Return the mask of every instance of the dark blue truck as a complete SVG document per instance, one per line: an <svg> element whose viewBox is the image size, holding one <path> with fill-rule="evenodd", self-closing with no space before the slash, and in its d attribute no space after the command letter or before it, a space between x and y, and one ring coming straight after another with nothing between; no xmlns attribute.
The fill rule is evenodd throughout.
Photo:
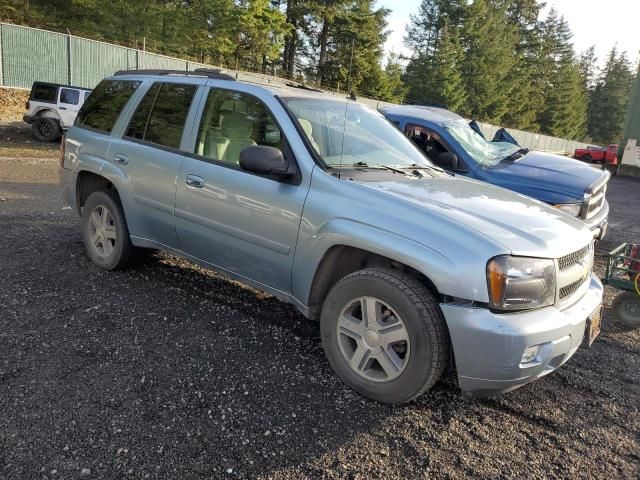
<svg viewBox="0 0 640 480"><path fill-rule="evenodd" d="M596 169L579 161L559 155L534 151L506 142L488 142L471 128L467 120L452 112L442 108L423 106L402 106L382 107L381 112L408 135L434 163L451 172L493 184L528 196L554 206L568 214L580 218L591 229L596 240L602 239L607 231L609 211L606 193L610 172Z"/></svg>

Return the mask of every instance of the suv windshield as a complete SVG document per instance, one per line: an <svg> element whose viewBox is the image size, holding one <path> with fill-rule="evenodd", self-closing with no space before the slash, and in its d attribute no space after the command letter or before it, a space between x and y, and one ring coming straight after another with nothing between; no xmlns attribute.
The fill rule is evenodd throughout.
<svg viewBox="0 0 640 480"><path fill-rule="evenodd" d="M496 166L501 161L521 149L519 146L504 142L488 142L465 123L453 123L445 126L445 128L461 146L472 158L476 162L480 165L486 167Z"/></svg>
<svg viewBox="0 0 640 480"><path fill-rule="evenodd" d="M416 167L434 168L432 164L424 155L405 135L388 121L382 114L361 104L347 101L308 97L282 98L290 110L298 120L309 142L326 164L331 167L366 166L382 168L389 167L401 168Z"/></svg>

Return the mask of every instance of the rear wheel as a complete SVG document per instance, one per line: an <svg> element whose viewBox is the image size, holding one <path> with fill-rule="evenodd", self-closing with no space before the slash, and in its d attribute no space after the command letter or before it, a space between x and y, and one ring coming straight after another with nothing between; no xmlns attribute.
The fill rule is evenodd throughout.
<svg viewBox="0 0 640 480"><path fill-rule="evenodd" d="M96 191L88 197L83 208L82 221L83 238L88 255L95 264L107 270L115 270L125 268L129 263L133 247L130 241L128 229L120 201L114 191Z"/></svg>
<svg viewBox="0 0 640 480"><path fill-rule="evenodd" d="M635 329L640 327L640 296L635 292L628 291L620 294L615 298L613 307L616 315L627 327Z"/></svg>
<svg viewBox="0 0 640 480"><path fill-rule="evenodd" d="M35 138L40 141L51 142L57 140L60 136L60 131L61 131L59 123L54 119L45 117L35 118L32 124L32 133Z"/></svg>
<svg viewBox="0 0 640 480"><path fill-rule="evenodd" d="M321 332L323 345L328 361L338 376L349 386L360 393L376 401L395 404L411 401L433 386L443 373L448 363L450 350L448 333L443 315L433 295L416 279L404 273L389 269L371 268L348 275L334 286L324 302L321 318Z"/></svg>

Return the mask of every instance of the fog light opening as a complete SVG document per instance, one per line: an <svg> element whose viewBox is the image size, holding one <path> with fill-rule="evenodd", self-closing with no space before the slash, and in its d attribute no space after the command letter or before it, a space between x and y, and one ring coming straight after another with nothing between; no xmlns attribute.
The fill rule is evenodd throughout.
<svg viewBox="0 0 640 480"><path fill-rule="evenodd" d="M525 364L530 363L536 360L541 349L542 345L531 346L526 348L522 356L520 364Z"/></svg>

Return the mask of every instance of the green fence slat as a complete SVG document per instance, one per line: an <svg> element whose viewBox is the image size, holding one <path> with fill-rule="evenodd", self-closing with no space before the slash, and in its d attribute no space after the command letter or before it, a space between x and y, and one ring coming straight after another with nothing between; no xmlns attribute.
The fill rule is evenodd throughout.
<svg viewBox="0 0 640 480"><path fill-rule="evenodd" d="M187 70L187 61L152 53L146 52L140 52L140 63L139 68L150 69L159 69L182 70Z"/></svg>
<svg viewBox="0 0 640 480"><path fill-rule="evenodd" d="M36 81L46 81L56 83L67 84L69 78L67 55L67 35L21 27L13 25L2 24L3 56L4 84L9 86L29 88Z"/></svg>
<svg viewBox="0 0 640 480"><path fill-rule="evenodd" d="M112 75L119 70L136 69L135 57L136 51L132 49L71 36L71 49L72 81L75 85L85 87L92 88L105 77Z"/></svg>

